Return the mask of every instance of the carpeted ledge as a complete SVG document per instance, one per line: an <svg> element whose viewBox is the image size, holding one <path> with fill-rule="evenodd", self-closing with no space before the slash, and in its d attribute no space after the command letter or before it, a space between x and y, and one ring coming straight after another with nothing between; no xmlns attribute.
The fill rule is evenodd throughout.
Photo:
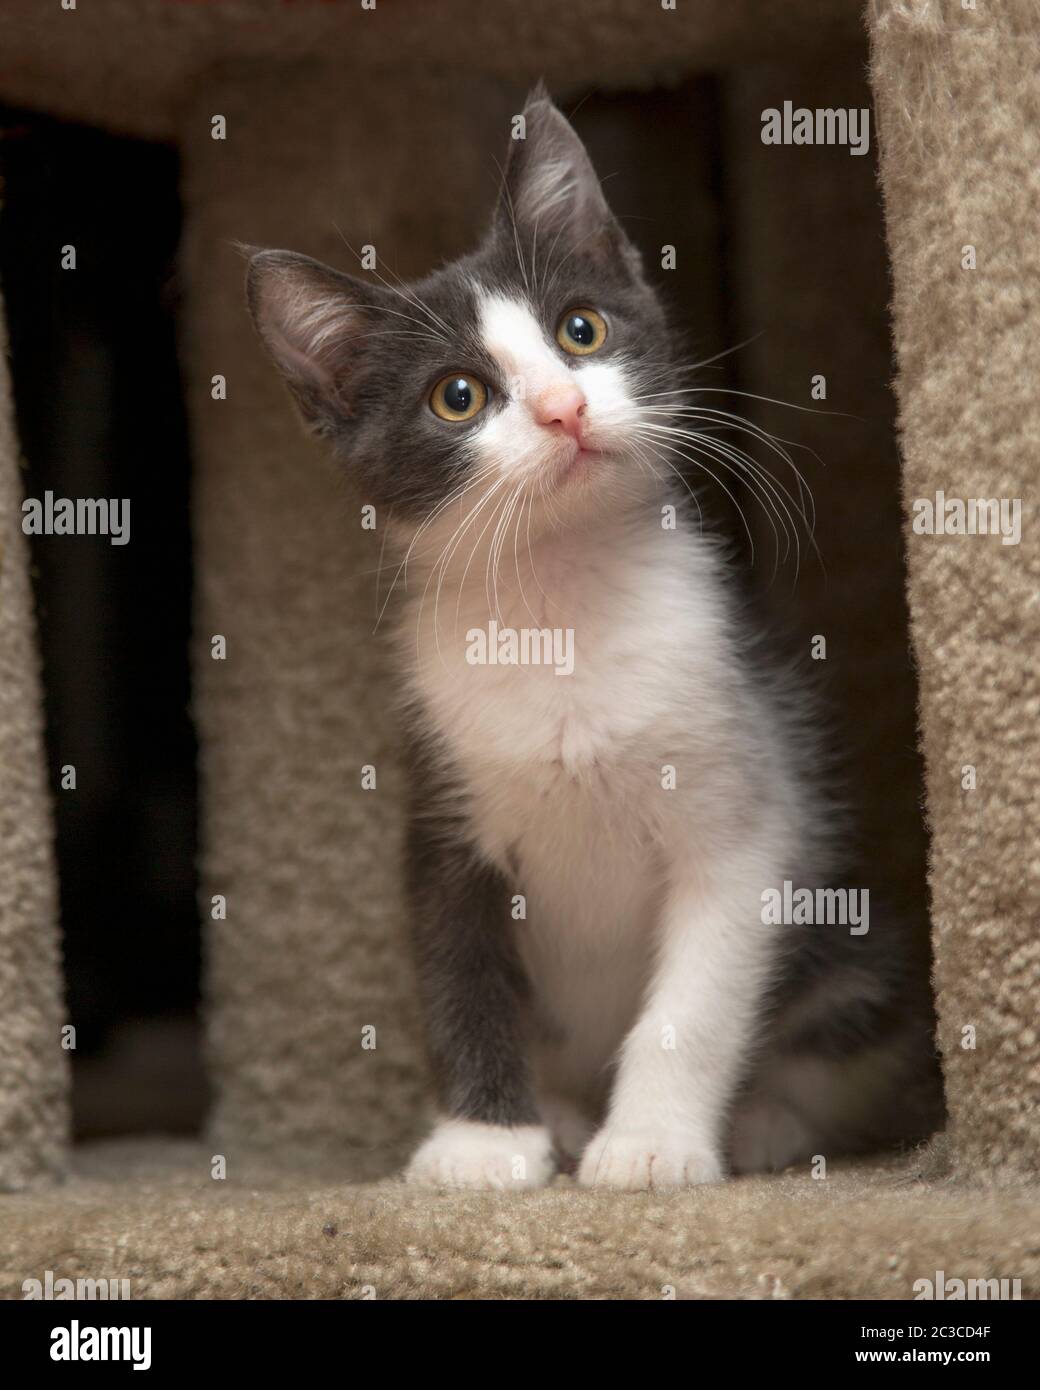
<svg viewBox="0 0 1040 1390"><path fill-rule="evenodd" d="M944 1270L948 1278L1020 1278L1023 1298L1035 1297L1040 1284L1040 1189L1032 1185L994 1191L923 1178L920 1157L833 1166L824 1181L796 1172L670 1195L586 1193L564 1178L547 1191L518 1195L432 1193L410 1189L392 1179L354 1184L267 1167L221 1181L210 1178L210 1150L191 1142L154 1140L95 1143L77 1151L73 1175L58 1196L27 1193L0 1198L0 1294L19 1299L24 1278L57 1277L128 1278L133 1298L665 1298L826 1298L913 1299L915 1281Z"/></svg>

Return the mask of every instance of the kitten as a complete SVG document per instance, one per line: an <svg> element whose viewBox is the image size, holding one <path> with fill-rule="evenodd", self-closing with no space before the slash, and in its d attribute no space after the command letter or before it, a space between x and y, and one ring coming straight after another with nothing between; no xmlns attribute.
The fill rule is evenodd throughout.
<svg viewBox="0 0 1040 1390"><path fill-rule="evenodd" d="M407 1167L409 1181L469 1187L534 1187L570 1167L583 1185L636 1189L681 1186L928 1133L938 1116L926 1017L917 1011L898 929L766 921L764 894L827 884L838 867L835 811L818 782L813 706L754 644L729 590L725 556L684 511L667 458L689 389L666 317L573 129L539 89L525 107L526 139L512 142L499 209L478 250L411 287L363 283L292 252L262 251L250 260L247 295L259 332L313 429L327 438L397 545L404 596L395 628L412 738L413 792L408 857L411 925L442 1118Z"/></svg>

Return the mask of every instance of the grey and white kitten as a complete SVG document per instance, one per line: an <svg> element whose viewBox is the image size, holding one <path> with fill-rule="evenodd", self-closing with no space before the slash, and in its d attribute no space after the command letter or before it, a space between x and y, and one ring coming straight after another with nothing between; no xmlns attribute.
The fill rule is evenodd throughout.
<svg viewBox="0 0 1040 1390"><path fill-rule="evenodd" d="M780 925L764 920L764 894L834 882L834 813L812 772L820 757L810 704L754 645L729 589L723 552L684 511L667 458L688 389L667 318L570 125L539 90L525 107L526 139L511 142L502 196L489 233L474 253L408 287L364 283L288 251L260 251L249 263L248 300L261 335L312 427L328 438L365 500L376 504L401 560L397 637L412 736L413 791L408 858L411 925L442 1117L405 1172L411 1182L506 1189L544 1185L564 1165L585 1185L634 1189L681 1186L927 1134L938 1117L927 1020L917 1009L897 926ZM503 632L530 660L512 660Z"/></svg>

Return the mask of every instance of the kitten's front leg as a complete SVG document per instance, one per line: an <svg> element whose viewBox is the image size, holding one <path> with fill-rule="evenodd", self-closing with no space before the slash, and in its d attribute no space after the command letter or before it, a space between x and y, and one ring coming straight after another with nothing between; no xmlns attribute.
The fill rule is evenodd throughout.
<svg viewBox="0 0 1040 1390"><path fill-rule="evenodd" d="M544 1185L553 1177L552 1143L535 1105L520 1015L528 985L511 936L510 889L495 871L475 862L467 847L438 844L436 828L412 832L412 927L430 1058L437 1083L442 1114L433 1131L415 1153L405 1172L406 1181L439 1186L517 1190Z"/></svg>
<svg viewBox="0 0 1040 1390"><path fill-rule="evenodd" d="M761 924L761 891L774 884L758 856L744 855L714 869L710 880L687 872L676 880L661 918L658 962L643 1011L623 1044L607 1120L584 1153L578 1174L581 1184L633 1190L686 1186L719 1180L724 1176L723 1143L727 1115L757 1028L762 999L778 945L777 928Z"/></svg>

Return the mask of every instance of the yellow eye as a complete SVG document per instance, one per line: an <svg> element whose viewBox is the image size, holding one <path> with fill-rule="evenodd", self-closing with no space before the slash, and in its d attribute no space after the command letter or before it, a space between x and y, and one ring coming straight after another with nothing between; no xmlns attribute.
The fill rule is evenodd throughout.
<svg viewBox="0 0 1040 1390"><path fill-rule="evenodd" d="M582 307L569 310L562 318L557 329L557 341L564 350L574 355L586 355L598 351L605 341L607 334L607 325L603 318L594 310Z"/></svg>
<svg viewBox="0 0 1040 1390"><path fill-rule="evenodd" d="M476 377L459 374L453 374L441 379L434 387L429 399L431 409L441 419L450 422L462 422L473 418L487 403L488 394L485 385Z"/></svg>

